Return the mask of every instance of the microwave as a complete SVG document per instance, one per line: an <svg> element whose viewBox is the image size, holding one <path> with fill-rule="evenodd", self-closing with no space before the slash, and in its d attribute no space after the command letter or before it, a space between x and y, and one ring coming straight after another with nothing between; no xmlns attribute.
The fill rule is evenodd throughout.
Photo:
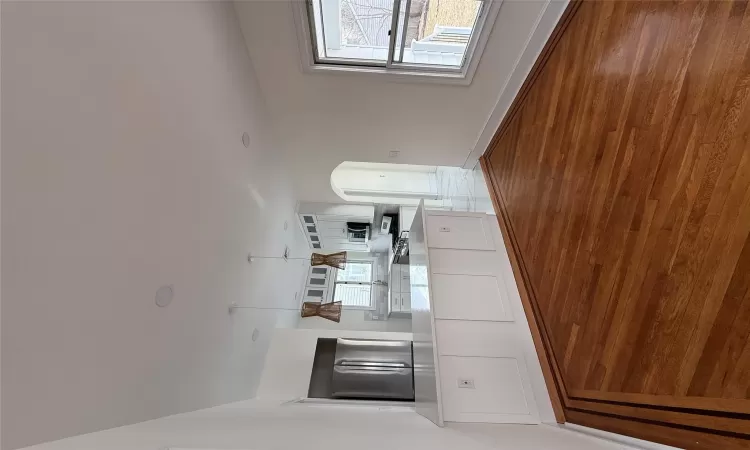
<svg viewBox="0 0 750 450"><path fill-rule="evenodd" d="M365 243L369 240L370 234L370 224L366 223L347 222L347 237L349 242L354 243Z"/></svg>

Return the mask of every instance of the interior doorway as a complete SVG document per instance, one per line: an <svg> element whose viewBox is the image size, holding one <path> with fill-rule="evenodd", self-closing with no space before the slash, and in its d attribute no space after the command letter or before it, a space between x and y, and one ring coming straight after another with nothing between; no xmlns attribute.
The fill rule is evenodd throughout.
<svg viewBox="0 0 750 450"><path fill-rule="evenodd" d="M458 167L345 161L335 168L331 175L331 186L334 192L345 201L351 202L408 206L417 206L420 200L425 199L425 206L431 209L439 209L493 213L492 203L481 170L478 165L472 171Z"/></svg>

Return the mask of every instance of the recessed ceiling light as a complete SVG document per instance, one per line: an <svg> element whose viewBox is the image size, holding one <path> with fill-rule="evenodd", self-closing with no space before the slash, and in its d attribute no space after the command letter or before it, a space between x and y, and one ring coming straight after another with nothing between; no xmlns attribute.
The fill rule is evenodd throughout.
<svg viewBox="0 0 750 450"><path fill-rule="evenodd" d="M168 306L171 302L173 298L173 288L170 284L159 288L156 293L155 298L155 302L158 307L164 307Z"/></svg>

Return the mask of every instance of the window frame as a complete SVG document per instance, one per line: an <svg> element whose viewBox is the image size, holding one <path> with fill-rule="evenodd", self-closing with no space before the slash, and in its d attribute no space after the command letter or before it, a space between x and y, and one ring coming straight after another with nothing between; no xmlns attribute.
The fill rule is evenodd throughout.
<svg viewBox="0 0 750 450"><path fill-rule="evenodd" d="M482 11L478 18L466 50L461 67L399 63L392 64L395 50L393 43L399 36L392 36L389 48L389 56L384 65L373 65L371 61L345 61L330 59L318 60L317 43L312 34L315 30L313 24L314 18L311 12L312 0L291 2L301 59L303 73L341 73L358 74L389 78L398 81L470 85L495 22L502 0L483 0ZM400 0L394 0L394 12L391 24L397 22L399 13L395 6L400 4Z"/></svg>
<svg viewBox="0 0 750 450"><path fill-rule="evenodd" d="M375 262L371 260L348 260L347 264L351 263L356 264L365 264L370 265L370 270L371 278L369 282L338 281L338 272L342 269L337 269L331 281L332 283L332 293L331 298L334 303L336 300L336 289L338 284L353 285L363 285L370 286L370 301L368 306L347 305L342 302L342 309L361 310L376 310L375 300L373 294L373 290L375 275L375 268L376 270Z"/></svg>

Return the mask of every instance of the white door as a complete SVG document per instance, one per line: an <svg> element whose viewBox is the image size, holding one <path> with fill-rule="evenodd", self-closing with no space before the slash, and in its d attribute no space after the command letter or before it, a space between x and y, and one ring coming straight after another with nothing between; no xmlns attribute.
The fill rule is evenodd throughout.
<svg viewBox="0 0 750 450"><path fill-rule="evenodd" d="M399 293L402 291L401 284L401 265L397 264L392 264L391 268L389 285L391 292Z"/></svg>
<svg viewBox="0 0 750 450"><path fill-rule="evenodd" d="M460 320L436 320L435 327L438 347L444 420L460 422L507 423L539 424L540 421L520 337L512 323L492 322L475 322Z"/></svg>

